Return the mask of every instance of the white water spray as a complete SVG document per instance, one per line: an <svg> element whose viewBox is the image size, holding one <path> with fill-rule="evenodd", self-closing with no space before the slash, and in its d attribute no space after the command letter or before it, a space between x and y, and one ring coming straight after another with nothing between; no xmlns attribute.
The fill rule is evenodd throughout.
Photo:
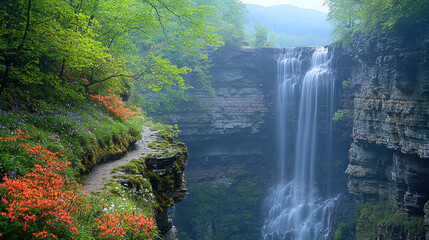
<svg viewBox="0 0 429 240"><path fill-rule="evenodd" d="M301 73L301 61L295 49L289 49L278 58L278 83L279 87L278 94L278 141L279 145L278 149L279 165L280 171L278 184L270 190L269 196L265 201L265 207L267 215L262 231L263 239L268 240L306 240L327 239L330 231L330 214L336 198L324 199L319 196L315 178L315 168L320 159L316 148L321 144L330 148L330 144L324 143L331 140L331 134L327 134L329 139L318 139L318 127L321 121L319 114L322 105L326 106L329 117L333 108L334 82L330 67L331 56L327 48L319 48L312 54L311 68L305 75L300 88L296 87ZM298 95L300 98L296 133L292 131L289 121L292 112L291 105ZM293 153L287 140L288 131L296 135L295 148ZM292 171L286 171L286 161L295 154ZM331 125L326 127L331 131ZM329 186L324 190L329 192ZM325 141L323 144L317 141ZM327 149L328 155L331 149ZM293 176L287 176L289 172Z"/></svg>

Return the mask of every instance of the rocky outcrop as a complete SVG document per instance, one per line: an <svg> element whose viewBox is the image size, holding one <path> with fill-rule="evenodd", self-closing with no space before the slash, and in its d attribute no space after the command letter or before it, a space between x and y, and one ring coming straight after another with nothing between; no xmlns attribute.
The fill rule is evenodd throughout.
<svg viewBox="0 0 429 240"><path fill-rule="evenodd" d="M353 142L349 153L350 161L346 172L349 176L348 188L351 193L364 196L376 196L394 203L411 215L423 215L424 204L429 200L429 142L429 35L423 33L412 36L387 36L375 39L361 35L355 35L351 49L348 49L349 55L354 61L350 81L355 93L354 101Z"/></svg>
<svg viewBox="0 0 429 240"><path fill-rule="evenodd" d="M173 227L173 223L167 212L168 208L174 204L184 200L187 190L184 178L184 172L188 155L186 148L183 144L179 144L177 149L184 148L184 151L178 151L166 156L149 156L144 159L145 165L144 175L148 178L151 183L157 205L157 209L156 220L158 228L164 237L163 240L173 240L177 239L177 230Z"/></svg>
<svg viewBox="0 0 429 240"><path fill-rule="evenodd" d="M152 146L152 148L156 148L156 152L147 154L146 148L141 148L143 156L138 159L133 159L126 164L115 168L113 177L116 181L125 186L130 186L139 189L145 189L153 193L154 199L149 198L147 200L156 202L155 211L156 211L155 218L159 230L164 240L178 240L178 235L177 231L173 224L172 219L168 214L168 208L174 204L184 200L187 190L184 178L184 172L187 161L188 153L185 144L173 141L173 139L168 131L164 130L159 133L152 134L152 142L146 145Z"/></svg>

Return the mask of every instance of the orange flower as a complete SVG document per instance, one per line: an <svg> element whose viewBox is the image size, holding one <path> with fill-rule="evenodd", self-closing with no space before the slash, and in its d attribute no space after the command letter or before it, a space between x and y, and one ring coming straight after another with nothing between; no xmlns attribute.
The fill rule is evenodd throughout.
<svg viewBox="0 0 429 240"><path fill-rule="evenodd" d="M0 190L2 190L2 197L1 202L7 205L5 211L0 214L3 216L7 216L9 220L17 223L25 231L32 228L33 224L38 229L42 226L47 229L55 229L59 223L67 226L71 233L79 233L76 224L71 217L71 213L80 211L79 205L83 205L83 197L77 190L77 184L71 182L63 175L70 162L61 159L64 155L59 152L53 152L46 149L40 145L33 146L22 144L17 145L25 150L28 154L36 159L40 159L39 164L35 165L33 170L21 177L15 179L11 179L5 174L4 182L0 184ZM33 232L33 237L48 237L48 231ZM25 134L20 130L16 130L20 136L31 137ZM49 234L50 238L56 238L56 234ZM83 210L86 206L81 206Z"/></svg>
<svg viewBox="0 0 429 240"><path fill-rule="evenodd" d="M95 95L90 95L90 97L94 100L112 115L118 119L127 119L135 115L139 115L141 110L142 109L136 109L139 111L135 112L134 112L126 106L126 105L118 96L113 93L110 95L104 96L99 94ZM107 91L111 92L111 89Z"/></svg>

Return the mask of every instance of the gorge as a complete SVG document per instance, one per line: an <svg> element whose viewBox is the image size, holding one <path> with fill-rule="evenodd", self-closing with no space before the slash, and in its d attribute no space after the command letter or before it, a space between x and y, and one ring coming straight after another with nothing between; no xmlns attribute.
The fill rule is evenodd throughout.
<svg viewBox="0 0 429 240"><path fill-rule="evenodd" d="M317 0L321 12L282 4L267 7L245 4L250 1L265 5L281 1L245 0L79 0L1 0L0 8L0 239L16 240L42 238L99 240L103 239L196 240L429 240L429 0ZM303 1L292 1L300 6Z"/></svg>
<svg viewBox="0 0 429 240"><path fill-rule="evenodd" d="M333 200L338 194L347 195L348 201L364 201L372 199L397 206L399 210L417 218L415 227L422 226L425 204L429 197L426 187L429 180L428 165L425 161L428 156L428 126L429 52L428 33L420 33L411 38L389 35L376 39L371 39L363 35L356 35L349 47L329 47L330 73L335 84L327 86L323 96L325 100L318 103L320 109L307 110L318 114L314 140L319 142L316 147L312 141L300 144L314 150L302 152L321 159L313 168L292 163L290 159L302 158L299 147L295 139L296 131L303 131L299 108L306 105L298 100L305 88L305 74L312 68L311 60L317 48L303 47L292 50L284 50L280 62L291 75L284 78L292 79L287 89L297 89L298 94L277 89L277 75L289 74L275 69L279 50L269 48L217 51L212 54L214 66L212 72L216 94L210 97L201 90L194 91L194 95L213 103L208 109L195 109L191 112L175 112L171 120L178 123L182 130L181 139L186 142L190 153L186 175L190 195L186 201L193 198L193 188L200 185L217 188L218 184L233 185L233 177L243 170L249 173L249 178L263 189L270 189L274 183L285 183L298 181L293 172L300 168L302 173L312 175L314 186L318 191L317 195L310 190L306 193L319 203L313 206L309 201L306 209L320 210L319 217L332 205ZM269 209L275 205L262 194L252 210L255 229L250 235L255 239L260 238L260 230L269 235L274 232L285 234L287 227L277 231L273 224L279 213L269 221L261 207L268 201ZM389 236L393 239L423 239L421 230L413 231L410 227L399 230L385 225L385 229L376 229L372 236ZM222 223L207 216L204 225L207 236L215 238L216 229L222 229ZM333 215L333 222L329 223L329 218L324 217L325 235L331 239L340 222ZM335 122L331 120L338 109L349 109L353 113L353 119ZM291 98L282 111L276 103L276 98ZM355 239L363 239L362 223L357 221L358 226ZM180 222L181 204L176 209L179 229L187 231ZM284 167L278 165L278 159L289 158ZM328 224L333 224L331 232L325 232ZM312 235L297 239L314 239ZM277 151L279 145L284 145L283 151ZM286 122L282 128L278 122ZM285 138L275 137L278 133ZM362 218L358 209L356 214ZM288 169L283 174L281 169Z"/></svg>

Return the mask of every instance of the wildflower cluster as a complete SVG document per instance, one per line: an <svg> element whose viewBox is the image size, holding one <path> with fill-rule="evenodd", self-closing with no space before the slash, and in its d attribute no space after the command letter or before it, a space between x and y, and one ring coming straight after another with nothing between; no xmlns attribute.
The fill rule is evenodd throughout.
<svg viewBox="0 0 429 240"><path fill-rule="evenodd" d="M4 169L10 171L3 171L11 174L16 175L16 173L20 174L26 170L23 170L27 167L19 157L21 155L28 155L32 153L28 151L34 151L35 146L31 147L28 141L34 138L28 134L23 132L20 128L18 128L12 131L11 131L10 135L4 137L0 136L0 157L2 158L2 162L0 165L0 170ZM29 157L34 161L28 165L32 165L38 161L38 160L33 157ZM17 158L17 161L9 161L9 158L13 158Z"/></svg>
<svg viewBox="0 0 429 240"><path fill-rule="evenodd" d="M32 138L29 134L25 134L22 130L18 128L18 129L14 130L16 131L16 135L11 136L7 137L1 137L0 135L0 142L8 143L11 142L15 142L20 139L27 139ZM12 147L13 149L13 146Z"/></svg>
<svg viewBox="0 0 429 240"><path fill-rule="evenodd" d="M77 189L77 184L72 183L63 175L64 171L70 164L69 162L59 159L64 156L59 152L52 152L39 145L35 146L31 146L28 144L21 144L21 147L25 150L28 155L40 160L33 170L21 177L15 179L5 175L4 181L0 186L0 191L2 196L1 203L2 216L7 218L14 223L15 231L19 232L24 236L30 234L35 237L45 237L54 238L68 236L72 236L79 232L77 228L77 224L72 218L71 213L85 210L82 209L83 198ZM23 133L21 135L28 136Z"/></svg>
<svg viewBox="0 0 429 240"><path fill-rule="evenodd" d="M16 101L7 105L15 105L7 110L0 108L0 137L6 141L4 144L0 144L0 157L3 161L0 165L0 177L4 173L12 170L19 175L23 175L29 171L35 163L34 158L29 158L24 151L20 151L19 144L26 143L23 139L23 135L18 134L17 129L30 133L33 138L29 141L43 146L53 152L60 151L65 154L76 170L79 169L81 160L91 147L103 146L111 144L115 139L119 139L124 136L129 136L136 137L140 132L142 118L135 118L125 121L117 121L101 110L94 104L77 105L73 104L59 105L51 105L43 102L33 107L31 112L20 102Z"/></svg>
<svg viewBox="0 0 429 240"><path fill-rule="evenodd" d="M100 94L92 95L89 96L94 100L100 105L108 112L118 119L128 119L133 116L136 115L140 115L141 108L136 110L138 111L134 111L127 107L125 103L116 95L116 94L112 93L110 95L104 96Z"/></svg>
<svg viewBox="0 0 429 240"><path fill-rule="evenodd" d="M100 110L96 104L69 104L55 105L42 102L30 106L18 100L7 102L0 100L0 239L34 239L39 238L54 239L152 239L158 235L153 219L143 216L151 216L154 208L137 207L135 201L125 196L119 197L113 194L109 194L102 198L98 196L90 196L79 191L79 185L73 181L79 172L80 163L91 150L108 146L116 139L123 139L127 141L137 137L144 119L138 118L118 121L113 117ZM123 235L102 234L109 229L116 229ZM108 202L112 207L112 212L104 210L103 202ZM107 228L103 219L111 219ZM111 215L119 220L115 222Z"/></svg>
<svg viewBox="0 0 429 240"><path fill-rule="evenodd" d="M99 219L94 220L99 224L95 227L97 228L100 239L112 239L115 235L116 237L125 236L130 236L129 240L130 239L152 239L151 236L154 236L156 228L155 225L154 220L150 218L146 218L143 214L136 214L134 212L130 213L106 213Z"/></svg>
<svg viewBox="0 0 429 240"><path fill-rule="evenodd" d="M56 61L52 64L54 65L52 70L64 80L67 85L71 85L72 86L76 84L86 85L90 84L89 83L83 71L69 70L71 69L65 68L61 72L61 67Z"/></svg>
<svg viewBox="0 0 429 240"><path fill-rule="evenodd" d="M63 239L72 239L76 237L83 239L152 239L157 236L157 230L153 219L141 213L135 215L134 211L138 211L133 205L126 208L113 208L112 213L106 212L105 207L110 204L101 204L99 199L91 203L91 197L79 191L79 185L72 181L65 172L70 163L61 152L52 152L39 144L35 145L27 141L34 138L20 129L16 129L11 136L0 137L0 143L9 144L37 162L32 170L22 176L18 176L12 171L5 175L0 187L0 237L30 239L36 238ZM109 201L126 202L123 198L110 197Z"/></svg>

